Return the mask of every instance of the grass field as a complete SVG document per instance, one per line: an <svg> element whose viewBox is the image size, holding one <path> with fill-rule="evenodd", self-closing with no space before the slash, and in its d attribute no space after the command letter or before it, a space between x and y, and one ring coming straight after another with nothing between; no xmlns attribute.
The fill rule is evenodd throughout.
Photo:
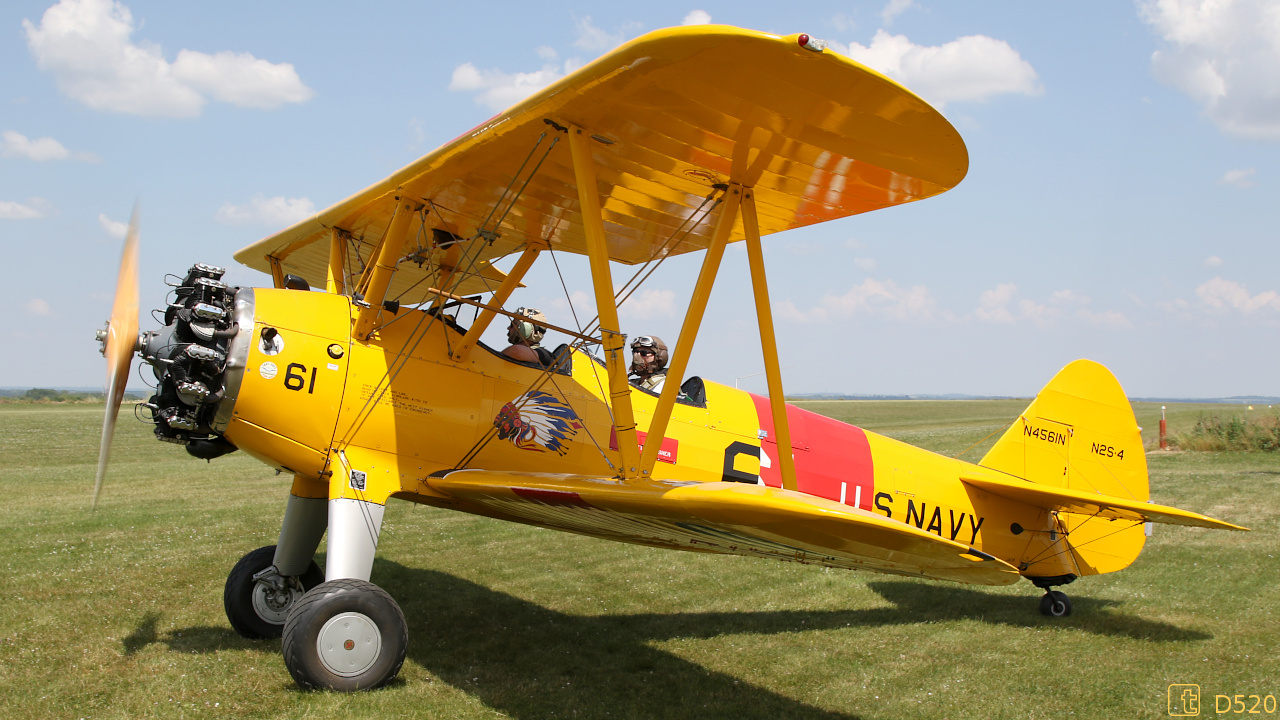
<svg viewBox="0 0 1280 720"><path fill-rule="evenodd" d="M1171 682L1201 686L1203 717L1214 717L1214 695L1237 695L1263 713L1280 701L1280 541L1280 453L1150 453L1152 499L1251 526L1253 533L1229 533L1158 525L1140 560L1123 573L1083 579L1067 588L1076 606L1072 617L1052 621L1037 614L1038 592L1028 582L1001 588L968 587L749 559L694 555L622 545L400 503L389 505L373 579L401 603L410 626L410 652L399 681L378 692L350 695L299 692L282 664L278 642L247 641L232 632L220 604L225 574L245 552L274 541L289 481L239 453L207 464L152 439L146 426L123 418L102 503L88 512L102 406L0 406L0 485L7 499L0 523L4 570L0 593L0 718L394 718L1142 718L1167 717L1166 692ZM976 461L1024 401L804 402L805 407L938 451ZM1240 411L1238 407L1170 406L1171 431L1193 424L1199 413ZM1158 425L1159 405L1136 408L1150 448Z"/></svg>

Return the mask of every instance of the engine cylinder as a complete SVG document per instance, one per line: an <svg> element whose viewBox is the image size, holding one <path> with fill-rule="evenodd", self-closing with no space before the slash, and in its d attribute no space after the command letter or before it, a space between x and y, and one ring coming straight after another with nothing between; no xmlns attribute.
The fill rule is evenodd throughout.
<svg viewBox="0 0 1280 720"><path fill-rule="evenodd" d="M230 287L220 281L225 270L212 265L195 264L174 291L173 300L164 311L165 328L144 335L140 353L157 380L156 392L144 406L150 410L158 440L185 445L190 453L205 460L235 451L235 446L221 436L235 400L235 391L247 352L239 346L252 330L252 290ZM241 326L246 320L246 305L248 326L243 333Z"/></svg>

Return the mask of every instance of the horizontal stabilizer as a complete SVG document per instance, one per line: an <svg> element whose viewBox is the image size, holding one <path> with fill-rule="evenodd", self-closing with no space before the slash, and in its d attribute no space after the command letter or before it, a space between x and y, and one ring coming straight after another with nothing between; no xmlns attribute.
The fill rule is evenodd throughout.
<svg viewBox="0 0 1280 720"><path fill-rule="evenodd" d="M427 479L432 488L458 502L461 510L590 536L667 548L780 559L808 563L988 585L1012 584L1021 577L1015 567L973 548L858 508L796 492L750 484L717 482L641 481L623 482L613 478L578 475L462 470Z"/></svg>
<svg viewBox="0 0 1280 720"><path fill-rule="evenodd" d="M1002 477L992 473L961 475L962 482L995 495L1036 507L1086 515L1095 515L1099 517L1219 529L1242 530L1246 528L1196 513L1171 507L1090 492L1037 484L1012 477Z"/></svg>

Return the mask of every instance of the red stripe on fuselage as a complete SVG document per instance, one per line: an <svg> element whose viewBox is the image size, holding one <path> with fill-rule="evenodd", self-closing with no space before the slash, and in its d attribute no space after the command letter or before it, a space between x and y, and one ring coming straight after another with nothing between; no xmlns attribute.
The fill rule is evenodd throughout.
<svg viewBox="0 0 1280 720"><path fill-rule="evenodd" d="M865 432L860 428L788 405L786 406L799 491L840 502L843 492L845 504L862 508L869 511L873 509L874 485L873 459ZM768 398L752 394L752 399L758 415L759 427L769 434L761 442L762 456L760 474L765 484L772 487L782 487L777 440Z"/></svg>

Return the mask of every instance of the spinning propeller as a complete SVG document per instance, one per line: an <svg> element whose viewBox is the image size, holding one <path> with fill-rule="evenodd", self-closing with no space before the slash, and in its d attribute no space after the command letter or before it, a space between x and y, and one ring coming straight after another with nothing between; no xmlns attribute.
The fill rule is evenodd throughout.
<svg viewBox="0 0 1280 720"><path fill-rule="evenodd" d="M119 271L113 308L106 329L98 331L97 337L102 344L102 352L107 361L106 406L92 505L95 509L107 465L118 414L129 375L132 357L139 344L138 219L138 209L135 205L129 224Z"/></svg>

